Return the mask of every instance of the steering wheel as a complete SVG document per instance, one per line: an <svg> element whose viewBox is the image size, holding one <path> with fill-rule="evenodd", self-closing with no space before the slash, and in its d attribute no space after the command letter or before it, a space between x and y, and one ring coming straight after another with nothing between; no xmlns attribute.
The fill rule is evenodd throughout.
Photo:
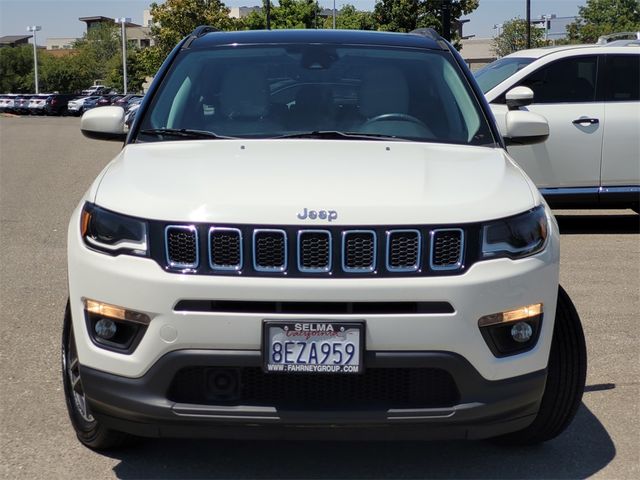
<svg viewBox="0 0 640 480"><path fill-rule="evenodd" d="M418 125L426 130L430 133L430 129L422 121L415 117L407 114L401 113L384 113L386 114L381 114L369 119L365 122L363 126L365 127L377 122L384 121L401 121L410 122Z"/></svg>

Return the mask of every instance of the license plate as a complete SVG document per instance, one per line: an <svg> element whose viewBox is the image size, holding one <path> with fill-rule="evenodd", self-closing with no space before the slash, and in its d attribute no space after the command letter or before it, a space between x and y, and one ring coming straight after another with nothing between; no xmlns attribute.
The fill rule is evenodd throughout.
<svg viewBox="0 0 640 480"><path fill-rule="evenodd" d="M364 322L285 321L264 321L263 340L263 367L266 372L299 373L332 373L336 374L361 373L363 369L364 331Z"/></svg>

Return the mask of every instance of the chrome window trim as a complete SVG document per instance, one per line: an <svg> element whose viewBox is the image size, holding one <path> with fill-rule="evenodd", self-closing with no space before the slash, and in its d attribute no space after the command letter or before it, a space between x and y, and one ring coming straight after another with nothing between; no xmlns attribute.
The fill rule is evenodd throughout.
<svg viewBox="0 0 640 480"><path fill-rule="evenodd" d="M242 269L244 257L243 256L243 239L242 232L239 228L221 227L210 227L208 234L208 243L207 247L208 251L209 263L210 268L215 271L238 271ZM239 240L239 263L235 265L223 266L213 263L212 235L217 231L224 232L224 231L231 232L237 232Z"/></svg>
<svg viewBox="0 0 640 480"><path fill-rule="evenodd" d="M198 267L200 262L199 249L199 240L198 229L193 225L169 225L165 227L165 256L167 263L171 268L194 269ZM195 263L190 264L171 261L169 255L168 234L170 229L184 230L195 233Z"/></svg>
<svg viewBox="0 0 640 480"><path fill-rule="evenodd" d="M252 258L254 270L260 272L284 272L287 270L288 262L288 241L286 231L279 229L254 229L252 236ZM284 262L282 267L262 267L257 264L256 259L256 235L263 232L270 232L279 233L283 236L284 240Z"/></svg>
<svg viewBox="0 0 640 480"><path fill-rule="evenodd" d="M429 264L431 270L436 271L444 271L459 270L463 264L465 244L465 237L464 230L460 228L445 228L441 229L435 229L430 231L430 241ZM458 260L455 264L443 266L434 265L434 243L436 234L442 232L447 232L452 231L460 232L461 243L459 253Z"/></svg>
<svg viewBox="0 0 640 480"><path fill-rule="evenodd" d="M332 247L332 236L330 231L319 229L305 229L297 231L297 267L300 272L311 273L326 273L331 271L332 267L333 252ZM304 268L301 261L301 236L305 233L317 233L326 234L328 238L328 246L329 250L328 255L328 263L327 267L321 268Z"/></svg>
<svg viewBox="0 0 640 480"><path fill-rule="evenodd" d="M342 271L349 273L370 273L375 271L377 263L377 236L375 230L345 230L340 234L342 235L341 244L341 255ZM346 237L350 234L356 234L358 233L368 233L372 235L373 239L373 255L371 267L365 268L349 268L346 264Z"/></svg>
<svg viewBox="0 0 640 480"><path fill-rule="evenodd" d="M422 235L419 229L396 229L394 230L386 230L386 270L392 272L414 272L420 270L422 250ZM390 260L391 234L392 235L397 233L413 233L417 234L418 245L418 249L416 257L416 263L410 267L391 267Z"/></svg>

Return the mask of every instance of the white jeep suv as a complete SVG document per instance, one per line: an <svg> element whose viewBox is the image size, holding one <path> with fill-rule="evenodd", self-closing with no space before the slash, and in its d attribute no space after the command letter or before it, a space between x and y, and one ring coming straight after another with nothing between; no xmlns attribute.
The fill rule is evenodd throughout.
<svg viewBox="0 0 640 480"><path fill-rule="evenodd" d="M540 189L549 204L555 208L632 208L638 211L640 200L640 40L620 40L601 45L574 45L519 51L493 62L474 74L492 109L500 128L504 128L504 120L510 103L506 97L507 93L517 87L528 87L534 94L526 103L522 97L511 108L523 108L541 115L548 120L550 132L547 141L533 145L508 145L509 153L527 173Z"/></svg>
<svg viewBox="0 0 640 480"><path fill-rule="evenodd" d="M482 94L456 50L429 29L408 34L332 31L216 32L201 26L175 48L157 75L128 133L123 150L96 179L71 217L68 234L69 301L63 331L63 378L71 421L81 442L93 448L113 447L129 435L336 438L500 438L530 444L552 438L568 427L580 403L586 372L585 345L578 314L558 283L559 239L557 224L534 184L508 155ZM118 106L85 112L81 128L88 137L124 139L124 111ZM527 111L510 111L506 133L519 142L540 141L549 133L545 119Z"/></svg>

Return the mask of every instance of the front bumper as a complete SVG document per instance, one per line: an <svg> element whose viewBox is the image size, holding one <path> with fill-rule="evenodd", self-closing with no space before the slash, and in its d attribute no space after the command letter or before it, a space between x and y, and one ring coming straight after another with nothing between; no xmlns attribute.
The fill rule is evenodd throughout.
<svg viewBox="0 0 640 480"><path fill-rule="evenodd" d="M182 350L169 353L161 358L140 378L127 378L107 373L85 366L80 367L84 389L95 417L108 428L148 437L298 438L343 439L425 439L444 438L473 439L486 438L525 428L535 419L546 381L546 371L542 370L500 381L488 381L465 359L456 354L441 352L368 352L365 360L366 368L435 368L447 371L455 380L460 395L457 404L445 408L379 409L356 410L345 405L343 409L284 409L269 405L223 405L177 403L168 399L167 393L177 372L184 367L207 366L256 367L261 364L260 353L253 351Z"/></svg>
<svg viewBox="0 0 640 480"><path fill-rule="evenodd" d="M71 311L80 362L87 367L130 378L142 377L161 358L171 352L181 350L226 350L259 352L261 348L262 324L266 320L366 321L365 341L367 352L391 352L444 351L462 356L486 380L501 380L544 370L549 356L556 304L559 267L559 240L556 228L551 230L547 248L539 254L519 260L500 259L478 262L461 275L432 277L333 279L249 277L219 277L208 275L184 275L166 272L153 260L124 255L113 257L89 250L79 236L79 207L71 219L68 238L68 266ZM180 300L223 300L257 302L447 302L454 307L453 313L402 314L386 313L358 315L339 314L268 314L252 312L177 311L176 306ZM543 303L545 313L539 340L533 349L511 357L497 358L492 354L478 327L478 319L483 316L535 303ZM138 311L149 316L151 321L136 350L130 355L109 351L93 344L87 332L83 300L87 298Z"/></svg>

